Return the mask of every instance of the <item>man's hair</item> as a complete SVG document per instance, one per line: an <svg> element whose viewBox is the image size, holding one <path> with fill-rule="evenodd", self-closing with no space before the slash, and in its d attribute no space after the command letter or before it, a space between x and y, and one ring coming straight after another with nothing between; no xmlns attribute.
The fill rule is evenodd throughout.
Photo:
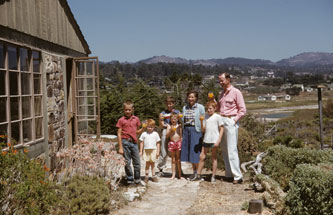
<svg viewBox="0 0 333 215"><path fill-rule="evenodd" d="M198 92L194 90L189 90L187 93L187 97L191 94L193 93L197 99L198 102Z"/></svg>
<svg viewBox="0 0 333 215"><path fill-rule="evenodd" d="M231 75L229 73L223 72L225 73L220 74L220 76L224 75L227 80L228 78L231 82Z"/></svg>
<svg viewBox="0 0 333 215"><path fill-rule="evenodd" d="M155 120L151 119L148 119L147 121L147 125L150 126L156 127L155 126Z"/></svg>
<svg viewBox="0 0 333 215"><path fill-rule="evenodd" d="M171 96L167 96L165 102L166 100L166 103L170 102L175 103L175 99Z"/></svg>
<svg viewBox="0 0 333 215"><path fill-rule="evenodd" d="M209 108L207 107L211 106L216 109L217 107L217 103L212 101L208 101L206 104L206 108Z"/></svg>
<svg viewBox="0 0 333 215"><path fill-rule="evenodd" d="M125 108L125 106L132 106L133 108L134 105L132 101L127 101L123 103L123 108Z"/></svg>

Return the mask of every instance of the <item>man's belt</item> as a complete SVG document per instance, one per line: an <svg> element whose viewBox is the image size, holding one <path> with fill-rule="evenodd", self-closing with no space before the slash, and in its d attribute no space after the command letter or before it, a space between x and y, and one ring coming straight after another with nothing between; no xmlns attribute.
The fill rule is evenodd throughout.
<svg viewBox="0 0 333 215"><path fill-rule="evenodd" d="M221 116L229 118L237 116L238 115L221 115Z"/></svg>

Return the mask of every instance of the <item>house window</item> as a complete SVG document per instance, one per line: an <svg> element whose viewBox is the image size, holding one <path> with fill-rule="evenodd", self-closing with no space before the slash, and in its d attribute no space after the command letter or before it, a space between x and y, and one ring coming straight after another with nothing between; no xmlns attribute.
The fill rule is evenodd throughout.
<svg viewBox="0 0 333 215"><path fill-rule="evenodd" d="M0 142L4 147L4 143L10 142L16 146L30 144L43 139L43 114L42 105L43 97L41 88L42 84L41 67L41 59L40 52L24 47L17 46L0 41Z"/></svg>

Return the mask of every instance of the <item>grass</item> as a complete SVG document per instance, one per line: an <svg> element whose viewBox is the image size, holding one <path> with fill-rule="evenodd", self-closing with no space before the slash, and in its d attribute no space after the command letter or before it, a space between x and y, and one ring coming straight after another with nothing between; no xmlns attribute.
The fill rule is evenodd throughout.
<svg viewBox="0 0 333 215"><path fill-rule="evenodd" d="M318 103L318 101L310 100L303 100L297 101L298 100L294 101L282 102L266 101L251 103L246 103L246 106L247 110L265 109L272 108L290 107L295 106L301 106L310 105L314 105Z"/></svg>
<svg viewBox="0 0 333 215"><path fill-rule="evenodd" d="M273 101L257 101L257 97L260 95L249 94L245 94L244 97L246 101L246 106L248 110L262 109L273 108L288 107L295 106L314 105L318 104L318 97L317 92L313 92L309 93L308 92L304 92L297 96L292 96L292 100L290 101L277 102ZM325 91L322 93L322 97L323 101L325 101L329 98L333 98L333 91Z"/></svg>

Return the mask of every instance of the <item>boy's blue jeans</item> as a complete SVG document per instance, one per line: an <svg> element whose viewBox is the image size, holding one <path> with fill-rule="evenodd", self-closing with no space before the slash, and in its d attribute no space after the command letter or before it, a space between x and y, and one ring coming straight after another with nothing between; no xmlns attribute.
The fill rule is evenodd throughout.
<svg viewBox="0 0 333 215"><path fill-rule="evenodd" d="M127 177L127 183L130 184L135 183L139 183L141 179L140 178L140 157L139 153L138 144L131 142L128 141L124 139L122 139L123 148L124 156L126 164L125 166L125 170ZM131 165L132 161L133 162L134 172L134 177Z"/></svg>

